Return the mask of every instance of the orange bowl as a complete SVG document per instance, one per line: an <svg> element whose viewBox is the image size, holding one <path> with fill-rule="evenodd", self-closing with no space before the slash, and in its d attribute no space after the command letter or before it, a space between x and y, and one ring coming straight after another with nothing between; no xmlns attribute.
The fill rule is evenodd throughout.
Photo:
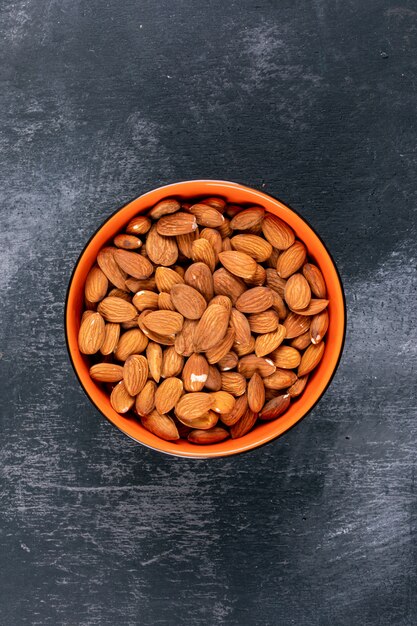
<svg viewBox="0 0 417 626"><path fill-rule="evenodd" d="M70 358L79 382L94 405L110 422L134 440L155 450L177 456L201 458L228 456L255 448L276 438L300 421L314 406L325 392L338 366L344 343L346 319L344 294L340 278L332 258L320 238L302 217L279 201L261 192L232 182L211 180L196 180L176 183L161 187L144 194L118 210L104 222L86 245L77 262L71 278L66 298L65 321L66 338ZM304 393L292 403L286 413L274 421L260 424L242 438L226 440L215 444L200 446L181 439L177 441L164 441L142 427L138 420L118 414L111 406L108 393L89 376L89 360L79 352L77 341L83 307L84 286L87 274L95 262L98 252L137 214L145 211L166 196L175 196L182 199L216 195L225 198L229 203L245 205L259 205L286 221L293 229L298 237L307 247L309 256L320 268L324 276L328 290L330 323L328 330L324 355L319 365L310 378Z"/></svg>

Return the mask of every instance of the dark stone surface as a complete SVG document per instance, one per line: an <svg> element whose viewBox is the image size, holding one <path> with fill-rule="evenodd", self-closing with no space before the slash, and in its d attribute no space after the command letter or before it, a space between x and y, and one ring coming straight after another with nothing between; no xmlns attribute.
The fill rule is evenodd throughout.
<svg viewBox="0 0 417 626"><path fill-rule="evenodd" d="M1 5L1 185L0 276L1 362L0 621L2 625L271 625L411 625L417 623L415 518L416 366L416 200L417 12L415 2L340 0L179 1L4 0ZM207 462L168 458L134 444L101 418L80 389L67 358L63 329L64 297L72 268L87 238L111 212L131 198L163 183L200 177L236 180L278 196L301 212L320 233L334 255L345 284L349 322L345 354L333 384L311 415L284 437L263 448L237 458Z"/></svg>

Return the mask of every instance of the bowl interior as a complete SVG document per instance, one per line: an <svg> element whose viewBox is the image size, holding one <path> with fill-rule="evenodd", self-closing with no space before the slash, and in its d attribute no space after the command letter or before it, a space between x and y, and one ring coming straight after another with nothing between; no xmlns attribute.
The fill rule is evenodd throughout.
<svg viewBox="0 0 417 626"><path fill-rule="evenodd" d="M111 216L93 236L82 253L74 270L67 296L66 317L66 331L68 348L75 371L85 391L97 408L118 428L133 439L156 450L176 455L201 458L231 455L259 446L278 436L290 428L311 409L324 392L331 379L339 360L343 345L345 329L345 312L343 292L339 276L332 260L322 242L312 229L300 216L277 200L261 192L231 182L202 180L178 183L159 188L143 195L128 204ZM258 425L244 437L235 440L229 439L216 444L200 446L181 440L174 442L166 442L144 429L136 419L120 415L112 409L107 392L90 378L88 358L79 352L77 340L83 304L83 295L85 279L96 259L99 250L111 240L137 214L145 211L164 197L174 196L182 199L215 195L222 196L230 203L246 206L261 205L268 211L282 218L294 229L297 237L305 243L310 257L320 268L325 278L328 291L330 324L327 334L325 353L321 362L310 378L304 393L292 403L286 414L276 420Z"/></svg>

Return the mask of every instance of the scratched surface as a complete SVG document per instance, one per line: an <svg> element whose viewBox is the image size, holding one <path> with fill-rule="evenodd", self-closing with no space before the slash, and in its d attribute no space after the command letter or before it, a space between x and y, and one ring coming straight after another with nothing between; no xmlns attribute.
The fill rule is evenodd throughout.
<svg viewBox="0 0 417 626"><path fill-rule="evenodd" d="M413 625L417 623L415 450L417 434L416 395L417 123L417 8L413 1L353 0L272 1L130 0L5 0L1 3L0 176L1 217L0 244L1 437L0 442L0 622L2 626L226 625L295 626ZM232 179L270 192L299 210L321 234L335 257L345 285L350 320L344 357L331 387L314 411L287 435L265 447L237 458L207 462L168 458L134 444L106 422L84 396L68 363L63 330L64 297L72 268L87 238L112 211L133 197L163 183L199 177Z"/></svg>

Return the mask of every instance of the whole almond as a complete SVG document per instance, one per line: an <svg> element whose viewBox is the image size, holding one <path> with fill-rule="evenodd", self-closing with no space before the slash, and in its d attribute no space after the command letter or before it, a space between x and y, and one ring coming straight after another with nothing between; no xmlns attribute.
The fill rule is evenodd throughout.
<svg viewBox="0 0 417 626"><path fill-rule="evenodd" d="M139 354L145 350L148 344L148 339L139 328L126 331L123 335L121 335L115 350L115 358L120 361L125 361L131 354Z"/></svg>
<svg viewBox="0 0 417 626"><path fill-rule="evenodd" d="M276 269L278 274L281 278L286 279L299 270L305 262L307 252L303 243L299 241L295 241L292 245L279 256Z"/></svg>
<svg viewBox="0 0 417 626"><path fill-rule="evenodd" d="M107 295L109 296L122 298L123 299L128 302L132 302L132 298L131 293L128 292L130 291L121 290L123 289L114 288L109 291Z"/></svg>
<svg viewBox="0 0 417 626"><path fill-rule="evenodd" d="M177 212L181 207L179 201L173 198L166 198L154 205L154 207L149 211L148 215L154 220L158 220L164 216L170 214Z"/></svg>
<svg viewBox="0 0 417 626"><path fill-rule="evenodd" d="M269 309L260 313L250 315L248 319L249 321L250 328L253 333L259 334L270 333L276 330L279 324L279 318L277 313L273 309Z"/></svg>
<svg viewBox="0 0 417 626"><path fill-rule="evenodd" d="M194 232L197 228L197 222L194 215L187 213L178 212L172 215L167 215L161 218L157 223L157 231L160 235L173 237L188 234Z"/></svg>
<svg viewBox="0 0 417 626"><path fill-rule="evenodd" d="M105 326L105 333L104 340L100 348L100 352L104 355L108 355L114 352L118 343L120 335L120 325L116 323L107 323Z"/></svg>
<svg viewBox="0 0 417 626"><path fill-rule="evenodd" d="M222 390L232 394L237 397L243 395L246 391L246 381L245 377L241 374L237 372L224 372L221 374L222 384Z"/></svg>
<svg viewBox="0 0 417 626"><path fill-rule="evenodd" d="M225 219L221 213L215 208L201 203L192 205L189 210L196 218L199 225L212 228L216 228L222 225Z"/></svg>
<svg viewBox="0 0 417 626"><path fill-rule="evenodd" d="M123 367L112 363L97 363L91 367L89 371L91 378L98 381L103 382L112 383L121 381L123 378Z"/></svg>
<svg viewBox="0 0 417 626"><path fill-rule="evenodd" d="M227 205L226 201L223 198L219 197L209 197L204 199L199 203L204 204L216 208L219 212L223 213L224 212Z"/></svg>
<svg viewBox="0 0 417 626"><path fill-rule="evenodd" d="M156 384L153 380L148 380L143 388L140 393L136 396L135 405L136 412L141 416L150 414L155 408L155 402Z"/></svg>
<svg viewBox="0 0 417 626"><path fill-rule="evenodd" d="M137 292L134 296L132 300L133 305L140 311L147 309L158 309L158 294L152 291L142 290Z"/></svg>
<svg viewBox="0 0 417 626"><path fill-rule="evenodd" d="M160 311L152 311L146 315L143 321L144 325L151 331L158 334L168 336L179 332L182 328L184 319L182 315L175 311L162 310Z"/></svg>
<svg viewBox="0 0 417 626"><path fill-rule="evenodd" d="M301 356L299 352L293 347L285 345L280 345L270 356L271 360L273 361L277 368L288 369L293 369L299 366L301 360Z"/></svg>
<svg viewBox="0 0 417 626"><path fill-rule="evenodd" d="M228 326L230 313L226 308L221 305L215 304L207 307L196 327L194 334L194 346L196 351L206 351L218 344L225 336Z"/></svg>
<svg viewBox="0 0 417 626"><path fill-rule="evenodd" d="M171 266L177 261L178 255L178 247L175 238L171 237L167 237L160 235L157 231L156 225L153 225L147 236L146 243L146 251L151 261L157 265L166 266Z"/></svg>
<svg viewBox="0 0 417 626"><path fill-rule="evenodd" d="M302 394L305 388L306 384L308 380L308 375L301 377L296 380L291 387L288 388L288 394L292 397L297 397Z"/></svg>
<svg viewBox="0 0 417 626"><path fill-rule="evenodd" d="M178 376L181 372L183 368L184 363L184 359L182 355L178 354L174 346L169 346L163 353L163 357L161 374L163 378L173 377Z"/></svg>
<svg viewBox="0 0 417 626"><path fill-rule="evenodd" d="M316 315L312 318L310 328L310 332L311 342L314 344L318 344L322 340L326 333L329 325L329 316L327 310L325 310L320 313Z"/></svg>
<svg viewBox="0 0 417 626"><path fill-rule="evenodd" d="M249 322L245 315L236 309L232 307L230 318L230 324L235 332L235 343L240 344L249 344L252 338L251 333Z"/></svg>
<svg viewBox="0 0 417 626"><path fill-rule="evenodd" d="M175 337L175 349L177 353L186 357L190 356L194 351L194 333L197 326L198 322L194 320L189 320L185 319L182 330Z"/></svg>
<svg viewBox="0 0 417 626"><path fill-rule="evenodd" d="M248 255L242 252L233 251L219 253L219 260L224 267L231 273L236 276L250 279L255 274L257 267L256 261Z"/></svg>
<svg viewBox="0 0 417 626"><path fill-rule="evenodd" d="M213 275L208 266L205 263L199 262L198 263L194 263L188 267L185 273L184 278L185 283L192 287L201 293L208 302L212 299L214 290L213 285Z"/></svg>
<svg viewBox="0 0 417 626"><path fill-rule="evenodd" d="M252 376L248 384L247 395L248 403L249 407L253 412L257 413L261 410L264 405L265 401L265 390L263 381L259 374L256 371Z"/></svg>
<svg viewBox="0 0 417 626"><path fill-rule="evenodd" d="M283 324L286 330L286 339L291 339L299 336L303 334L309 330L311 320L307 317L300 316L292 312L291 311L283 322Z"/></svg>
<svg viewBox="0 0 417 626"><path fill-rule="evenodd" d="M191 258L192 252L192 245L198 236L198 228L191 233L176 236L176 240L179 251L182 255L188 259Z"/></svg>
<svg viewBox="0 0 417 626"><path fill-rule="evenodd" d="M136 293L142 290L148 290L152 291L156 289L156 284L154 276L152 276L147 279L141 280L133 278L127 278L125 282L127 290L128 288L130 292Z"/></svg>
<svg viewBox="0 0 417 626"><path fill-rule="evenodd" d="M325 345L322 340L320 343L316 345L312 344L306 349L302 356L300 364L298 368L298 377L302 377L310 373L314 369L315 369L321 360L324 352Z"/></svg>
<svg viewBox="0 0 417 626"><path fill-rule="evenodd" d="M128 357L123 368L123 378L127 392L132 396L136 396L143 388L147 380L149 371L147 359L144 356L135 354Z"/></svg>
<svg viewBox="0 0 417 626"><path fill-rule="evenodd" d="M153 267L149 260L140 254L139 253L121 249L117 249L114 253L114 258L121 269L131 276L137 279L147 279L153 273Z"/></svg>
<svg viewBox="0 0 417 626"><path fill-rule="evenodd" d="M175 271L173 269L165 267L157 267L155 273L155 280L157 289L161 292L169 292L174 285L179 284L183 284L184 282L183 278Z"/></svg>
<svg viewBox="0 0 417 626"><path fill-rule="evenodd" d="M240 357L247 355L249 355L254 352L255 346L255 340L254 336L251 335L250 341L247 343L242 343L240 344L235 342L233 345L233 349L237 354Z"/></svg>
<svg viewBox="0 0 417 626"><path fill-rule="evenodd" d="M182 424L187 426L193 428L204 430L210 429L214 427L217 423L219 419L219 415L211 410L197 418L191 419L187 419L186 417L182 417Z"/></svg>
<svg viewBox="0 0 417 626"><path fill-rule="evenodd" d="M179 439L179 435L178 430L172 418L167 415L162 415L155 410L153 410L150 414L141 416L141 422L144 428L160 438L169 441L174 441Z"/></svg>
<svg viewBox="0 0 417 626"><path fill-rule="evenodd" d="M150 375L158 384L161 376L163 356L161 347L158 343L150 341L147 346L146 351L146 356L148 363Z"/></svg>
<svg viewBox="0 0 417 626"><path fill-rule="evenodd" d="M276 369L274 373L268 376L263 379L264 385L266 389L278 390L285 389L291 386L297 379L296 374L291 370L280 369Z"/></svg>
<svg viewBox="0 0 417 626"><path fill-rule="evenodd" d="M232 303L230 298L226 296L222 295L218 295L214 297L213 298L209 304L219 304L223 306L230 312L232 309Z"/></svg>
<svg viewBox="0 0 417 626"><path fill-rule="evenodd" d="M307 280L310 286L312 292L316 297L321 299L326 298L326 286L324 278L319 268L311 263L306 263L303 267L303 275Z"/></svg>
<svg viewBox="0 0 417 626"><path fill-rule="evenodd" d="M279 294L283 299L285 290L286 280L280 277L275 269L269 268L266 271L266 282L268 287Z"/></svg>
<svg viewBox="0 0 417 626"><path fill-rule="evenodd" d="M229 351L234 343L235 335L233 328L228 328L225 335L222 340L221 340L211 348L206 351L206 357L209 364L214 364L220 361Z"/></svg>
<svg viewBox="0 0 417 626"><path fill-rule="evenodd" d="M214 291L217 295L225 295L231 298L233 304L235 304L237 300L245 291L246 287L244 282L223 268L219 268L213 275Z"/></svg>
<svg viewBox="0 0 417 626"><path fill-rule="evenodd" d="M191 392L201 391L205 386L209 373L209 365L206 359L203 355L194 353L187 360L182 371L182 379L185 390Z"/></svg>
<svg viewBox="0 0 417 626"><path fill-rule="evenodd" d="M247 394L244 394L236 399L235 404L231 412L226 414L221 414L220 418L223 423L228 426L232 426L239 421L248 408L248 403Z"/></svg>
<svg viewBox="0 0 417 626"><path fill-rule="evenodd" d="M106 321L117 323L128 321L137 316L137 309L130 303L121 298L112 296L103 299L98 306L98 311Z"/></svg>
<svg viewBox="0 0 417 626"><path fill-rule="evenodd" d="M254 372L258 372L261 376L263 378L272 374L276 371L276 367L270 358L258 357L254 354L250 354L243 357L239 360L238 367L238 371L246 378L251 378Z"/></svg>
<svg viewBox="0 0 417 626"><path fill-rule="evenodd" d="M175 410L176 415L181 422L182 419L191 420L196 419L207 413L212 408L214 401L212 394L201 392L196 392L194 393L190 393L184 394L177 404Z"/></svg>
<svg viewBox="0 0 417 626"><path fill-rule="evenodd" d="M206 301L202 294L192 287L186 284L176 284L171 289L170 293L173 304L177 311L182 314L185 318L195 320L200 319L206 309L207 305Z"/></svg>
<svg viewBox="0 0 417 626"><path fill-rule="evenodd" d="M120 382L116 384L111 393L110 397L110 401L111 405L116 412L122 414L126 413L134 406L135 398L129 394L125 386L124 380Z"/></svg>
<svg viewBox="0 0 417 626"><path fill-rule="evenodd" d="M193 443L200 444L209 444L218 443L228 438L230 434L223 428L219 427L215 427L208 430L204 430L196 429L192 430L188 435L188 440Z"/></svg>
<svg viewBox="0 0 417 626"><path fill-rule="evenodd" d="M327 299L311 299L309 304L307 308L301 309L293 309L293 313L294 312L301 316L311 316L316 315L324 310L328 306L329 302Z"/></svg>
<svg viewBox="0 0 417 626"><path fill-rule="evenodd" d="M270 256L272 252L272 245L264 239L258 236L250 234L242 234L234 236L231 240L232 249L245 253L260 263L266 261Z"/></svg>
<svg viewBox="0 0 417 626"><path fill-rule="evenodd" d="M268 402L263 408L259 414L259 420L267 421L275 419L284 413L290 405L291 399L288 393L286 393L277 396Z"/></svg>
<svg viewBox="0 0 417 626"><path fill-rule="evenodd" d="M175 311L175 308L172 302L172 300L170 294L165 292L161 292L158 296L158 308L161 310L166 310Z"/></svg>
<svg viewBox="0 0 417 626"><path fill-rule="evenodd" d="M291 309L304 309L309 305L311 298L311 291L308 282L301 273L294 273L287 281L284 294L286 302Z"/></svg>
<svg viewBox="0 0 417 626"><path fill-rule="evenodd" d="M222 238L218 230L211 228L204 228L200 234L200 239L204 239L209 242L215 254L215 261L218 262L218 255L223 249Z"/></svg>
<svg viewBox="0 0 417 626"><path fill-rule="evenodd" d="M235 403L235 398L229 393L223 390L211 393L212 403L211 409L215 412L222 414L229 414L233 410Z"/></svg>
<svg viewBox="0 0 417 626"><path fill-rule="evenodd" d="M201 238L194 241L192 245L191 257L194 262L203 262L210 268L211 272L214 272L216 263L216 256L214 250L209 242L205 238Z"/></svg>
<svg viewBox="0 0 417 626"><path fill-rule="evenodd" d="M286 336L286 330L283 325L279 325L275 331L261 335L256 338L255 345L255 353L257 357L263 357L270 354L275 350L281 345Z"/></svg>
<svg viewBox="0 0 417 626"><path fill-rule="evenodd" d="M293 339L289 342L290 345L298 350L303 350L308 347L311 341L310 333L308 329L306 332Z"/></svg>
<svg viewBox="0 0 417 626"><path fill-rule="evenodd" d="M151 226L151 222L146 216L140 215L132 219L128 224L126 228L126 233L134 235L141 235L146 234L149 230Z"/></svg>
<svg viewBox="0 0 417 626"><path fill-rule="evenodd" d="M179 378L173 377L169 377L162 382L157 389L155 395L155 406L157 411L161 414L167 413L175 407L183 392L183 383Z"/></svg>
<svg viewBox="0 0 417 626"><path fill-rule="evenodd" d="M290 226L276 216L269 213L265 215L262 224L262 230L265 237L271 244L274 247L280 250L285 250L293 244L295 238L294 233Z"/></svg>
<svg viewBox="0 0 417 626"><path fill-rule="evenodd" d="M248 290L241 295L236 302L236 308L243 313L259 313L271 308L273 301L273 297L271 291L268 287L255 287Z"/></svg>
<svg viewBox="0 0 417 626"><path fill-rule="evenodd" d="M95 313L91 313L88 317L85 317L81 324L78 336L78 343L80 351L84 354L94 354L100 350L105 338L105 324L103 318L99 312Z"/></svg>
<svg viewBox="0 0 417 626"><path fill-rule="evenodd" d="M226 354L223 358L218 361L217 365L220 371L223 372L229 371L233 369L237 366L238 361L238 357L236 353L231 351Z"/></svg>
<svg viewBox="0 0 417 626"><path fill-rule="evenodd" d="M258 417L257 413L253 411L248 407L242 416L235 424L230 427L230 432L232 439L240 438L246 434L252 429L256 422Z"/></svg>
<svg viewBox="0 0 417 626"><path fill-rule="evenodd" d="M127 276L126 272L121 269L115 259L114 253L118 250L112 247L105 247L98 253L97 262L100 268L106 276L109 281L116 287L120 289L124 289Z"/></svg>
<svg viewBox="0 0 417 626"><path fill-rule="evenodd" d="M262 223L265 214L265 210L261 207L254 206L244 210L242 210L238 206L236 214L232 217L230 225L233 230L247 230Z"/></svg>
<svg viewBox="0 0 417 626"><path fill-rule="evenodd" d="M135 250L139 249L142 245L142 241L137 237L133 235L129 234L119 234L114 238L113 242L116 247L128 250Z"/></svg>
<svg viewBox="0 0 417 626"><path fill-rule="evenodd" d="M213 392L221 390L221 385L222 383L221 378L221 374L216 366L209 365L209 371L205 386L206 389Z"/></svg>
<svg viewBox="0 0 417 626"><path fill-rule="evenodd" d="M98 302L104 298L107 292L108 288L108 280L106 276L102 270L97 266L93 266L87 276L85 286L85 295L88 301L93 303Z"/></svg>

